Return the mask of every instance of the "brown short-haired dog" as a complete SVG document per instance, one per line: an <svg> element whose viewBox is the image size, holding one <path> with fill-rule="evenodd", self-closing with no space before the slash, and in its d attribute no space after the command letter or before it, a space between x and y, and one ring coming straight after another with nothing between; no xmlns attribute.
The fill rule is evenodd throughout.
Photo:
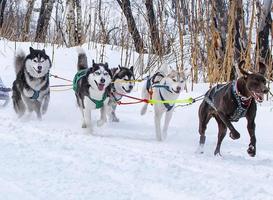
<svg viewBox="0 0 273 200"><path fill-rule="evenodd" d="M247 127L250 137L250 143L247 152L252 157L256 155L255 119L257 107L255 102L262 102L264 98L264 94L268 93L269 90L266 86L266 80L264 76L267 67L261 61L259 64L259 73L249 73L242 68L246 61L241 61L238 66L243 76L238 79L238 80L230 82L226 84L220 84L210 89L205 95L205 97L199 108L199 135L200 133L199 149L200 153L203 153L203 147L205 143L205 131L208 123L212 116L215 118L218 124L218 140L214 155L220 154L221 143L225 136L228 128L230 131L230 137L235 140L240 138L240 134L234 127L231 122L237 122L241 117L246 117L247 121Z"/></svg>

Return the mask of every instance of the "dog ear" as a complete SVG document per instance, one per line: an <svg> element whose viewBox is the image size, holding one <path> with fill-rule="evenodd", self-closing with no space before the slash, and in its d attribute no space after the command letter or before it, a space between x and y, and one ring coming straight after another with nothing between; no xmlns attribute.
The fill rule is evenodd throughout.
<svg viewBox="0 0 273 200"><path fill-rule="evenodd" d="M265 64L261 62L259 62L259 73L263 75L267 74L266 73L266 69L267 69Z"/></svg>
<svg viewBox="0 0 273 200"><path fill-rule="evenodd" d="M30 53L32 54L34 50L32 47L29 47Z"/></svg>
<svg viewBox="0 0 273 200"><path fill-rule="evenodd" d="M45 49L44 49L41 51L45 54L46 54Z"/></svg>
<svg viewBox="0 0 273 200"><path fill-rule="evenodd" d="M121 70L121 66L119 65L118 64L118 69Z"/></svg>
<svg viewBox="0 0 273 200"><path fill-rule="evenodd" d="M240 63L238 65L238 67L241 73L244 77L246 77L250 74L245 70L244 71L243 67L245 64L245 60L244 60L240 61Z"/></svg>
<svg viewBox="0 0 273 200"><path fill-rule="evenodd" d="M133 73L134 71L134 67L132 66L131 65L130 69Z"/></svg>
<svg viewBox="0 0 273 200"><path fill-rule="evenodd" d="M94 67L95 66L95 62L93 58L92 60L92 66Z"/></svg>
<svg viewBox="0 0 273 200"><path fill-rule="evenodd" d="M109 66L107 62L105 63L105 67L109 68Z"/></svg>

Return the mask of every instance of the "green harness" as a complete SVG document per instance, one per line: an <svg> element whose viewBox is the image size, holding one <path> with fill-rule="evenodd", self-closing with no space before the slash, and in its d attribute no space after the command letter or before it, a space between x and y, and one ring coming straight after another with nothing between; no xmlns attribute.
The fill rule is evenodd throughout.
<svg viewBox="0 0 273 200"><path fill-rule="evenodd" d="M73 82L73 89L76 93L78 89L78 81L86 75L88 69L84 69L79 71L78 71L74 77ZM107 98L107 96L106 91L103 95L102 99L100 100L94 99L89 96L86 96L96 105L96 109L99 109L103 107L105 99Z"/></svg>

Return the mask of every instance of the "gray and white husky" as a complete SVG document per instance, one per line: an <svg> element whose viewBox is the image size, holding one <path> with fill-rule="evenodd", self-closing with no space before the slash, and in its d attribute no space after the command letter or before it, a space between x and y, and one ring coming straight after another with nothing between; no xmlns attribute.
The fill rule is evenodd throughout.
<svg viewBox="0 0 273 200"><path fill-rule="evenodd" d="M42 115L46 113L48 106L50 98L49 77L49 73L51 66L51 61L49 57L46 53L44 49L42 50L34 49L31 47L29 47L30 52L27 56L22 52L17 55L15 59L15 65L16 79L13 83L12 91L13 91L12 97L13 103L14 108L19 117L23 116L25 114L26 110L30 113L34 111L36 112L38 118L41 119Z"/></svg>
<svg viewBox="0 0 273 200"><path fill-rule="evenodd" d="M96 121L98 126L102 126L107 120L106 113L107 115L107 106L109 99L110 88L110 84L112 80L112 74L109 68L107 63L103 64L104 63L95 63L93 60L92 66L88 69L87 56L83 51L78 54L78 71L73 81L73 87L77 100L78 105L80 108L82 115L82 128L86 128L90 129L91 134L93 131L91 120L91 110L100 109L100 120Z"/></svg>
<svg viewBox="0 0 273 200"><path fill-rule="evenodd" d="M111 69L113 76L113 82L111 85L111 92L109 104L110 108L110 120L114 122L119 122L119 120L116 115L116 112L117 102L121 100L123 94L129 94L132 90L134 86L135 77L134 75L133 66L132 66L129 68L118 66L118 68L115 68Z"/></svg>
<svg viewBox="0 0 273 200"><path fill-rule="evenodd" d="M143 99L168 100L175 100L178 98L181 91L184 86L184 80L182 77L182 73L172 70L166 75L160 71L156 73L146 81L142 90L142 97ZM157 140L161 141L166 139L169 125L170 121L172 117L175 104L163 103L165 104L159 103L154 105L154 120L156 136ZM144 105L141 111L141 115L144 115L146 113L148 104L144 104ZM162 130L161 123L162 117L165 112L165 121Z"/></svg>

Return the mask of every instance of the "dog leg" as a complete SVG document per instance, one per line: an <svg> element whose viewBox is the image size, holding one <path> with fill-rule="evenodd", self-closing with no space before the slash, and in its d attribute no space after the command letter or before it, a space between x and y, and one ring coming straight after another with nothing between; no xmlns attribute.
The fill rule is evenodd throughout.
<svg viewBox="0 0 273 200"><path fill-rule="evenodd" d="M33 106L35 106L33 108L36 113L38 119L41 120L42 119L41 108L41 102L37 101L35 101ZM29 107L32 105L27 106Z"/></svg>
<svg viewBox="0 0 273 200"><path fill-rule="evenodd" d="M220 155L221 156L220 150L221 146L221 144L225 136L227 131L227 127L222 121L219 117L215 117L216 120L218 124L218 139L216 148L214 152L215 157L216 155Z"/></svg>
<svg viewBox="0 0 273 200"><path fill-rule="evenodd" d="M155 127L156 137L158 141L162 141L161 128L161 121L163 113L164 112L159 111L157 107L156 106L155 104L154 108L155 106L154 111L155 109L154 115L154 119Z"/></svg>
<svg viewBox="0 0 273 200"><path fill-rule="evenodd" d="M221 111L218 111L218 115L225 125L229 128L230 132L230 137L234 140L235 140L240 138L240 133L236 130L232 124L227 118Z"/></svg>
<svg viewBox="0 0 273 200"><path fill-rule="evenodd" d="M100 127L107 121L106 112L106 106L105 105L100 109L100 113L101 115L100 120L97 121L97 126Z"/></svg>
<svg viewBox="0 0 273 200"><path fill-rule="evenodd" d="M110 115L112 123L113 122L119 122L119 119L117 117L115 112L117 107L117 104L114 103L112 106L112 109Z"/></svg>
<svg viewBox="0 0 273 200"><path fill-rule="evenodd" d="M83 119L82 128L89 128L91 133L93 132L93 129L91 121L91 112L90 108L85 107L83 110Z"/></svg>
<svg viewBox="0 0 273 200"><path fill-rule="evenodd" d="M199 111L199 136L200 134L199 144L198 148L196 152L199 153L204 153L204 146L206 138L205 133L207 126L208 123L211 118L211 114L210 116L208 106L204 101L200 106Z"/></svg>
<svg viewBox="0 0 273 200"><path fill-rule="evenodd" d="M146 86L146 83L145 83L143 88L142 89L142 98L145 99L149 99L149 94L145 86ZM146 103L145 103L142 108L141 111L141 115L144 115L147 111L148 104Z"/></svg>
<svg viewBox="0 0 273 200"><path fill-rule="evenodd" d="M42 106L42 114L43 116L46 112L48 108L50 97L50 93L49 93L45 95L44 98Z"/></svg>
<svg viewBox="0 0 273 200"><path fill-rule="evenodd" d="M165 116L165 120L163 128L162 137L163 140L165 140L167 136L167 133L169 125L171 119L173 114L173 110L166 112Z"/></svg>
<svg viewBox="0 0 273 200"><path fill-rule="evenodd" d="M250 156L253 157L256 155L256 144L255 127L255 120L254 122L255 116L250 116L252 117L246 116L247 120L247 127L249 134L250 138L250 142L249 147L247 151Z"/></svg>
<svg viewBox="0 0 273 200"><path fill-rule="evenodd" d="M16 86L14 85L12 89L13 90L12 99L15 112L17 113L19 117L22 117L24 114L26 110L26 107L24 102L23 101L20 93Z"/></svg>

